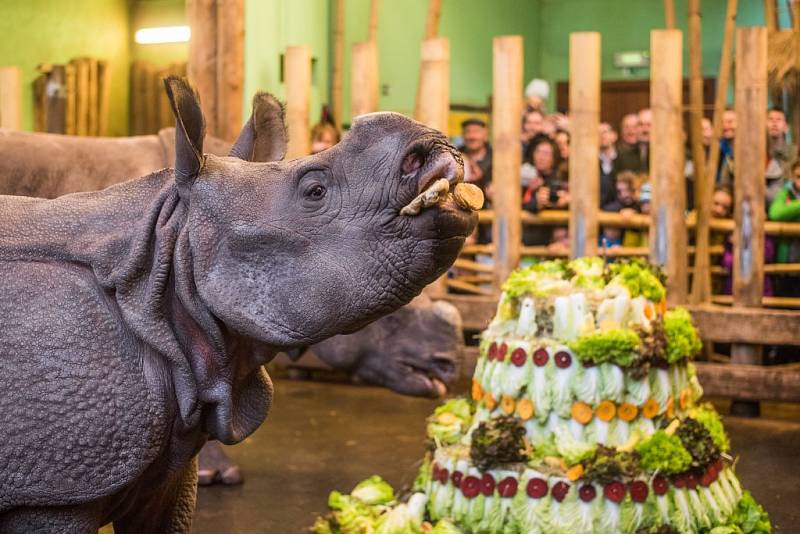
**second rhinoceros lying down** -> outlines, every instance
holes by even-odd
[[[262,366],[279,351],[314,344],[330,336],[353,331],[406,303],[449,267],[477,221],[474,212],[455,203],[451,195],[412,218],[399,212],[437,179],[446,178],[455,186],[462,176],[461,158],[439,133],[393,113],[361,117],[341,144],[319,155],[278,163],[260,163],[202,154],[204,122],[195,93],[181,80],[169,79],[168,90],[177,121],[175,167],[98,192],[70,195],[53,200],[0,196],[0,429],[0,532],[90,532],[113,520],[116,532],[189,532],[194,508],[197,452],[209,437],[228,443],[239,442],[262,423],[271,402],[273,388]],[[231,152],[244,158],[263,153],[265,140],[254,136],[251,119]]]
[[[445,303],[419,297],[406,307],[369,325],[357,332],[340,338],[336,337],[311,347],[311,351],[334,369],[343,370],[365,382],[386,387],[404,394],[426,396],[442,395],[445,389],[455,378],[463,344],[457,310]],[[158,134],[121,138],[98,138],[23,132],[0,129],[0,195],[19,195],[50,198],[72,193],[94,191],[171,166],[175,156],[175,128],[164,128]],[[280,160],[284,155],[283,110],[277,101],[266,97],[254,100],[256,121],[252,123],[252,134],[264,141],[276,136],[278,142],[261,144],[263,152],[258,155],[259,161]],[[224,157],[230,150],[230,144],[212,136],[206,136],[203,148],[208,153]]]

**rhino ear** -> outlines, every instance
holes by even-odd
[[[166,91],[176,120],[175,139],[175,178],[180,190],[186,193],[202,167],[203,141],[205,134],[205,124],[198,96],[186,79],[173,76],[169,76],[164,81]]]
[[[250,117],[230,151],[230,155],[246,161],[261,162],[278,161],[283,159],[286,155],[288,138],[285,122],[285,113],[283,105],[272,95],[264,92],[258,92],[253,99],[252,112]]]

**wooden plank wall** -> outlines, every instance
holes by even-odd
[[[0,67],[0,127],[10,129],[17,130],[21,129],[21,70],[17,67],[12,66],[10,67]]]
[[[187,63],[174,63],[163,67],[159,67],[140,61],[134,61],[131,67],[130,86],[130,135],[138,135],[153,134],[166,127],[174,126],[174,120],[170,105],[163,84],[163,79],[168,76],[186,76]]]
[[[68,64],[43,64],[38,67],[40,74],[33,83],[34,99],[34,129],[37,131],[62,134],[88,136],[103,136],[108,134],[109,87],[111,74],[107,61],[86,57],[72,59]]]

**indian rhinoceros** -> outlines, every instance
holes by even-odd
[[[285,144],[280,132],[268,137],[254,135],[255,112],[227,157],[203,155],[204,122],[197,97],[185,81],[173,78],[165,82],[177,122],[174,167],[97,192],[68,195],[54,200],[0,195],[0,429],[0,532],[92,532],[112,520],[116,532],[188,532],[193,517],[197,452],[210,437],[229,444],[241,441],[263,422],[272,400],[272,385],[263,367],[278,351],[311,345],[337,334],[351,332],[405,304],[448,268],[477,222],[475,214],[448,191],[415,217],[399,213],[442,177],[456,190],[464,172],[460,156],[441,134],[395,113],[362,116],[342,143],[321,154],[285,162],[258,163],[259,156]]]
[[[443,301],[433,301],[424,293],[399,310],[368,325],[355,333],[335,337],[308,348],[308,352],[333,369],[346,371],[354,378],[368,384],[383,386],[402,394],[433,397],[442,396],[457,377],[463,346],[460,315],[455,307]],[[0,129],[0,194],[53,198],[65,194],[97,190],[169,166],[175,157],[175,128],[161,129],[157,135],[145,135],[126,138],[100,138],[24,132]],[[218,443],[211,441],[199,455],[198,483],[203,486],[218,482],[229,485],[242,483],[242,471],[228,457]],[[266,137],[279,130],[283,120],[284,110],[277,101],[262,100],[258,111],[259,120],[253,124],[255,134]],[[231,144],[207,134],[204,141],[204,151],[220,157],[229,153]],[[259,155],[262,160],[283,158],[282,151]],[[293,350],[290,358],[297,360],[306,350]]]

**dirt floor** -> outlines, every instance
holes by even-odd
[[[438,401],[403,397],[381,389],[342,384],[279,379],[275,381],[275,402],[267,422],[242,444],[226,449],[243,468],[246,478],[244,486],[200,488],[194,532],[202,534],[237,533],[300,533],[313,523],[315,514],[326,511],[327,494],[333,489],[349,491],[356,482],[372,474],[380,474],[397,488],[412,482],[419,460],[422,456],[425,419]],[[797,533],[800,523],[800,408],[765,406],[762,419],[725,418],[734,451],[741,456],[737,470],[745,488],[749,489],[770,513],[776,532]]]

